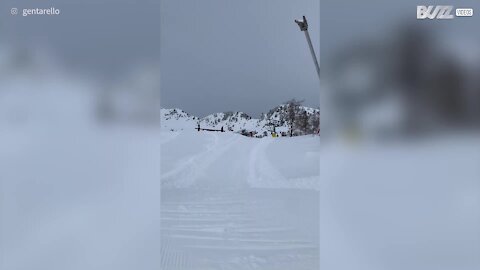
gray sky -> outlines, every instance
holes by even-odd
[[[325,71],[331,67],[330,59],[340,50],[357,46],[362,42],[375,40],[381,41],[387,37],[395,36],[402,25],[412,25],[416,27],[430,27],[429,31],[438,31],[440,39],[464,42],[463,38],[479,40],[478,28],[480,21],[478,14],[480,4],[478,0],[431,0],[425,1],[413,0],[391,1],[367,0],[360,1],[350,0],[322,0],[320,30],[322,34],[320,58],[321,64]],[[457,18],[452,20],[416,20],[416,13],[417,5],[451,5],[455,8],[474,8],[474,17]]]
[[[319,23],[320,5],[319,0],[303,0],[299,1],[281,0],[244,0],[240,1],[212,0],[187,0],[183,1],[173,0],[163,0],[161,6],[161,105],[168,108],[178,107],[198,116],[203,116],[209,113],[227,111],[241,111],[256,116],[291,98],[304,99],[306,105],[319,106],[319,84],[315,69],[304,35],[293,20],[306,14],[309,23],[311,36],[318,56],[319,50]]]
[[[84,73],[97,79],[106,81],[118,79],[125,75],[136,65],[158,65],[160,53],[160,0],[50,0],[46,1],[32,0],[0,0],[0,43],[8,43],[18,48],[47,50],[56,60],[77,72]],[[10,10],[13,6],[21,10],[25,8],[47,8],[54,7],[61,10],[61,14],[57,16],[37,16],[23,17],[19,15],[11,17]]]
[[[198,116],[203,116],[210,113],[232,110],[245,112],[255,116],[291,98],[304,99],[306,105],[319,106],[319,84],[305,38],[293,21],[305,14],[309,20],[310,32],[318,57],[319,49],[319,21],[320,5],[319,0],[244,0],[240,1],[224,0],[59,0],[40,1],[36,0],[1,0],[0,5],[0,43],[27,49],[46,49],[56,59],[74,71],[108,83],[122,78],[138,65],[160,66],[161,86],[161,106],[166,107],[178,107]],[[26,17],[10,15],[10,8],[46,8],[53,7],[61,9],[61,15],[48,17]]]
[[[328,70],[327,60],[339,48],[356,44],[360,39],[380,38],[387,33],[394,33],[394,25],[401,21],[411,23],[433,25],[435,29],[447,28],[451,30],[444,37],[451,38],[456,33],[464,37],[478,37],[478,16],[444,21],[416,21],[416,4],[452,4],[458,7],[473,7],[477,11],[480,7],[477,0],[464,0],[447,2],[435,1],[418,2],[414,0],[400,1],[383,1],[323,0],[321,12],[322,22],[320,26],[320,0],[241,0],[53,0],[44,1],[32,0],[1,0],[0,5],[0,44],[9,43],[17,47],[47,48],[59,60],[75,70],[105,80],[122,78],[133,66],[145,64],[156,66],[161,59],[161,104],[165,107],[179,107],[200,116],[213,112],[239,110],[256,115],[290,98],[305,99],[306,105],[319,106],[319,86],[314,67],[303,35],[292,20],[306,14],[310,23],[310,34],[324,69]],[[11,7],[24,8],[47,8],[53,6],[61,9],[61,15],[53,17],[14,17],[9,14]],[[322,33],[321,53],[319,37],[320,29]]]

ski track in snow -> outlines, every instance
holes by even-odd
[[[314,176],[302,178],[287,178],[280,173],[271,163],[267,156],[266,150],[274,139],[268,138],[259,141],[250,153],[249,162],[249,171],[248,182],[251,187],[260,188],[288,188],[311,189],[319,190],[319,176]]]
[[[162,174],[161,178],[162,186],[166,188],[172,187],[179,188],[184,188],[192,186],[199,177],[208,177],[208,171],[211,167],[215,167],[218,160],[230,159],[233,163],[241,158],[236,155],[228,151],[232,148],[243,148],[240,135],[233,136],[225,142],[220,142],[218,133],[206,133],[212,137],[205,150],[180,161],[170,170]],[[287,178],[280,173],[271,163],[267,155],[266,150],[274,139],[270,138],[252,140],[253,146],[248,155],[248,176],[244,177],[250,187],[259,188],[282,188],[319,189],[319,175],[315,176],[299,178]],[[162,144],[167,143],[174,139],[178,136],[178,133],[165,139]]]
[[[195,183],[198,177],[205,175],[204,171],[218,159],[223,157],[221,156],[234,144],[239,141],[239,137],[233,137],[224,144],[220,144],[219,141],[218,135],[214,133],[209,133],[213,138],[211,143],[207,145],[206,150],[185,160],[180,162],[171,170],[162,175],[161,179],[162,183],[162,187],[172,187],[181,188],[188,187]]]
[[[271,138],[253,139],[234,134],[210,133],[200,133],[184,137],[175,135],[164,142],[186,146],[182,140],[194,139],[205,146],[188,158],[180,158],[162,173],[161,226],[161,265],[164,270],[192,269],[225,270],[254,269],[271,270],[293,269],[304,270],[319,269],[319,241],[318,233],[319,193],[300,180],[286,179],[268,158],[266,150],[278,142]],[[161,153],[174,155],[176,153]]]
[[[166,144],[167,143],[174,139],[178,136],[180,132],[169,132],[167,137],[166,133],[164,137],[163,135],[160,140],[160,145]]]
[[[248,181],[251,187],[278,187],[285,187],[285,184],[287,181],[283,175],[282,175],[274,168],[272,166],[266,157],[266,149],[272,141],[271,139],[265,139],[258,142],[250,153],[249,164],[249,174]]]
[[[261,199],[266,189],[253,189],[257,192],[245,191],[229,191],[185,189],[170,189],[167,198],[162,199],[161,215],[162,247],[162,269],[191,269],[186,265],[194,265],[196,269],[276,269],[318,269],[318,237],[310,237],[303,232],[309,230],[301,227],[303,222],[310,223],[308,219],[303,221],[296,213],[292,213],[281,206],[286,194],[286,190],[275,191],[273,198],[265,197]],[[306,201],[315,202],[315,194],[308,194]],[[305,198],[304,194],[300,193],[293,195],[300,201]],[[279,223],[278,218],[284,219]]]

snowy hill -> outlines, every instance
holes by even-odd
[[[217,113],[209,115],[201,119],[200,124],[203,127],[211,127],[216,129],[220,129],[223,125],[224,129],[237,132],[243,129],[252,130],[257,130],[258,128],[257,124],[258,120],[251,117],[245,113],[241,112],[226,112],[224,113]]]
[[[160,116],[161,122],[160,122],[162,130],[178,131],[181,130],[192,130],[196,127],[198,122],[198,118],[190,115],[184,111],[180,109],[164,109],[162,108],[160,113],[161,117]]]
[[[258,119],[254,118],[243,112],[224,112],[211,114],[203,118],[199,118],[191,115],[182,110],[177,108],[173,109],[161,109],[161,126],[163,130],[167,131],[192,130],[196,128],[198,124],[203,128],[221,129],[223,127],[226,131],[230,131],[239,133],[243,131],[249,132],[253,132],[257,134],[268,134],[274,130],[277,132],[287,132],[289,129],[287,121],[288,117],[288,106],[283,104],[271,109],[268,113],[264,114]],[[304,114],[308,117],[319,116],[320,110],[303,106],[299,106],[297,114]]]

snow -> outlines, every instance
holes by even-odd
[[[158,133],[152,129],[126,128],[112,128],[56,123],[54,124],[36,122],[0,126],[0,160],[1,164],[0,189],[0,264],[2,269],[131,269],[159,269],[159,241],[160,190],[158,166],[159,162],[159,150]],[[37,111],[36,119],[49,119]]]
[[[318,269],[319,265],[319,136],[304,136],[292,138],[250,138],[231,132],[211,132],[201,131],[165,132],[161,133],[161,180],[162,190],[161,209],[162,269],[276,269]]]
[[[102,84],[56,70],[52,71],[41,65],[29,73],[14,71],[12,76],[4,76],[0,86],[0,269],[160,269],[164,270],[181,269],[273,269],[319,269],[319,202],[318,137],[308,136],[293,138],[248,138],[232,132],[198,132],[194,130],[199,119],[180,110],[161,111],[161,133],[157,123],[126,121],[123,117],[107,120],[99,118],[98,111],[104,93]],[[121,112],[138,116],[139,103],[159,111],[149,103],[142,103],[128,99],[138,96],[136,79],[111,100]],[[238,112],[206,119],[228,121],[236,128],[257,128],[257,122]],[[290,154],[295,163],[285,160]]]
[[[320,197],[320,233],[321,237],[320,252],[321,256],[320,269],[413,269],[417,270],[434,269],[440,270],[463,269],[479,269],[480,259],[478,255],[480,251],[480,203],[480,145],[478,134],[453,134],[424,138],[407,138],[385,142],[350,142],[339,140],[322,141],[320,170],[321,174]]]
[[[190,131],[188,132],[162,132],[162,164],[162,187],[188,188],[197,185],[205,186],[204,180],[216,187],[220,185],[228,185],[229,188],[237,187],[296,188],[318,189],[319,161],[319,137],[310,135],[297,137],[261,138],[251,138],[230,132],[224,132]],[[304,181],[309,178],[312,182]]]
[[[178,109],[164,109],[162,108],[160,112],[161,119],[160,122],[161,128],[164,130],[170,130],[174,131],[185,130],[194,130],[197,126],[197,119],[182,110]]]
[[[0,269],[48,269],[52,270],[69,269],[160,269],[160,260],[158,256],[160,249],[160,195],[159,170],[160,156],[158,118],[154,126],[119,123],[107,125],[95,118],[98,90],[96,82],[49,69],[42,63],[38,69],[16,70],[0,67],[0,175]]]
[[[202,128],[220,129],[222,128],[235,132],[240,132],[243,130],[260,134],[266,133],[269,134],[273,131],[273,125],[276,126],[275,130],[277,133],[282,132],[287,132],[289,129],[287,124],[283,119],[286,113],[286,105],[282,104],[274,108],[268,113],[257,119],[250,116],[243,112],[224,112],[211,114],[201,118],[193,116],[178,108],[170,109],[162,108],[160,113],[161,119],[161,126],[164,131],[173,131],[192,130],[196,128],[199,123]],[[306,111],[308,115],[319,114],[319,109],[300,106],[300,109]]]

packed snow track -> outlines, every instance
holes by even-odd
[[[234,133],[200,132],[163,132],[161,140],[161,259],[162,269],[168,270],[172,269],[276,269],[318,269],[319,265],[319,141],[318,137],[308,136],[293,138],[248,138]]]

